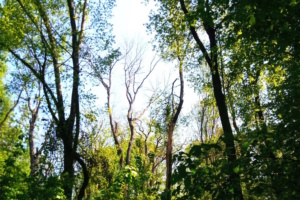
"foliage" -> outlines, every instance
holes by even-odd
[[[29,174],[28,151],[24,148],[23,143],[23,135],[19,128],[15,127],[16,128],[10,128],[5,130],[1,129],[0,134],[1,132],[0,155],[0,186],[1,198],[6,199],[24,199],[28,198],[28,186],[26,182],[27,178]]]
[[[63,0],[48,1],[18,0],[5,0],[0,3],[0,192],[2,199],[168,199],[170,194],[177,199],[300,199],[300,174],[299,170],[300,146],[300,84],[299,17],[300,3],[296,0],[278,0],[271,3],[265,0],[218,0],[214,1],[194,0],[156,0],[156,9],[149,15],[148,31],[155,34],[154,48],[164,60],[178,64],[179,73],[186,72],[185,78],[198,95],[200,99],[183,120],[172,126],[178,132],[174,135],[168,133],[175,111],[184,103],[178,93],[178,81],[163,88],[159,88],[150,99],[150,103],[139,115],[131,108],[136,95],[146,78],[138,80],[144,57],[137,50],[131,61],[129,58],[131,47],[122,53],[115,43],[109,19],[116,1],[97,1]],[[128,62],[124,64],[125,85],[130,108],[126,117],[108,101],[104,110],[96,110],[102,106],[91,91],[96,90],[90,83],[102,83],[110,99],[111,80],[116,79],[112,69],[123,58]],[[175,143],[168,155],[175,154],[172,160],[165,157],[169,139],[180,140],[182,135],[188,134],[195,136],[187,145],[181,147]],[[172,189],[164,188],[166,158],[170,164]],[[125,166],[119,164],[125,156],[128,147],[131,157]],[[119,90],[115,98],[110,101],[119,101]],[[153,58],[150,73],[157,61]],[[188,107],[184,104],[182,108],[186,112]]]

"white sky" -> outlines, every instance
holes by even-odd
[[[116,0],[116,6],[113,10],[113,17],[110,21],[113,25],[113,33],[116,38],[116,43],[118,46],[124,44],[124,41],[129,40],[129,41],[134,40],[143,41],[144,43],[148,43],[153,39],[146,33],[146,27],[144,24],[148,22],[148,16],[151,9],[154,9],[154,2],[152,1],[146,5],[143,2],[143,0]],[[115,73],[113,78],[115,78],[115,83],[113,79],[113,90],[112,103],[115,108],[120,107],[122,108],[124,114],[129,106],[125,97],[125,91],[122,85],[124,85],[123,66],[120,66],[115,69]],[[178,71],[175,66],[175,64],[165,63],[162,60],[150,78],[145,84],[144,89],[149,89],[151,84],[154,86],[159,79],[162,87],[164,82],[171,75],[170,82],[171,82],[178,77]],[[188,87],[187,81],[185,81],[185,91],[183,113],[189,112],[193,104],[198,100],[198,96],[194,94],[193,89]],[[149,44],[149,48],[147,53],[148,59],[151,59],[154,54],[151,44]],[[143,105],[142,100],[135,105],[136,110],[142,109]],[[141,92],[141,94],[139,94],[140,100],[147,96]],[[120,113],[114,113],[120,117]]]
[[[116,0],[116,6],[113,10],[113,17],[110,21],[113,25],[113,33],[116,38],[116,43],[118,46],[123,44],[125,40],[130,40],[137,39],[146,43],[151,41],[151,37],[147,34],[144,24],[148,22],[148,17],[150,10],[155,7],[153,1],[147,5],[143,4],[143,0]],[[128,103],[125,96],[123,65],[115,68],[113,79],[112,103],[114,115],[125,122],[125,115],[128,108]],[[178,77],[178,71],[174,64],[166,63],[161,61],[152,75],[142,88],[145,90],[149,89],[152,85],[156,85],[159,79],[160,80],[159,84],[163,86],[165,81],[170,77],[170,82],[173,82],[174,79]],[[188,87],[187,81],[185,81],[185,88],[184,103],[182,113],[188,113],[191,109],[193,104],[197,103],[198,96],[194,94],[193,89]],[[99,106],[102,107],[105,105],[107,99],[105,90],[102,86],[92,89],[95,94],[99,97]],[[142,94],[142,89],[135,106],[135,110],[138,111],[142,110],[147,96],[146,94]],[[151,59],[155,53],[151,51],[152,47],[149,43],[149,50],[147,54]],[[2,0],[0,0],[1,4]]]
[[[117,6],[113,9],[113,14],[114,16],[111,21],[114,25],[113,30],[114,28],[114,35],[116,36],[116,40],[117,42],[121,42],[125,39],[130,38],[142,37],[146,37],[146,28],[143,24],[147,22],[148,20],[148,14],[150,10],[154,7],[153,4],[149,3],[150,4],[146,6],[140,2],[144,1],[142,0],[117,0],[116,3]]]
[[[147,34],[146,27],[144,24],[148,22],[148,16],[151,9],[154,9],[154,4],[152,0],[148,5],[142,4],[143,0],[116,0],[116,6],[113,10],[113,17],[110,21],[113,25],[113,34],[115,35],[116,45],[120,47],[123,46],[125,41],[130,41],[135,40],[146,44],[149,43],[149,48],[147,49],[146,56],[145,68],[149,67],[147,60],[151,59],[156,54],[152,50],[152,46],[149,41],[154,40]],[[138,112],[143,110],[149,99],[149,93],[145,95],[145,91],[149,91],[152,85],[157,85],[162,88],[168,80],[170,84],[177,78],[179,78],[178,74],[178,70],[175,63],[166,63],[162,60],[148,79],[138,94],[137,99],[134,105],[133,109]],[[111,96],[112,112],[117,121],[126,124],[126,116],[128,108],[128,103],[126,97],[124,82],[124,74],[122,62],[114,68],[112,79],[112,94]],[[184,102],[181,116],[190,113],[193,106],[199,99],[198,95],[195,94],[192,88],[188,87],[189,83],[185,80]],[[93,89],[99,98],[99,106],[104,106],[107,100],[105,89],[101,86]],[[182,136],[174,138],[180,143],[182,143],[187,139],[192,137],[193,133],[189,130],[185,130],[184,134],[179,134]],[[180,127],[183,128],[178,133],[183,131],[184,127]],[[147,117],[147,112],[146,114],[142,117]]]

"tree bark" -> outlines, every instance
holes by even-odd
[[[36,120],[38,115],[39,107],[40,103],[38,101],[38,104],[35,110],[31,110],[31,118],[29,124],[30,125],[29,130],[29,142],[30,158],[30,162],[31,176],[35,175],[36,174],[38,161],[39,153],[37,150],[35,153],[34,136],[34,131]]]
[[[172,167],[172,152],[173,138],[173,134],[175,126],[174,122],[172,120],[169,126],[168,133],[167,145],[166,156],[166,168],[167,166],[166,173],[166,188],[168,191],[168,193],[171,192],[171,185]],[[171,194],[168,194],[168,198],[166,199],[171,199]]]
[[[109,79],[109,86],[105,89],[107,89],[107,97],[108,101],[107,103],[109,115],[110,124],[111,128],[111,132],[112,132],[115,144],[117,150],[117,154],[120,158],[119,165],[120,163],[120,168],[122,169],[124,165],[123,156],[123,151],[120,143],[118,139],[118,126],[117,122],[113,123],[113,118],[111,109],[110,104],[110,97],[111,79],[111,72],[110,70]]]
[[[203,105],[202,112],[201,113],[200,128],[200,138],[202,143],[204,143],[203,136],[203,127],[204,121],[205,109],[205,105]]]
[[[133,144],[135,131],[134,130],[133,120],[128,114],[127,119],[129,124],[130,130],[130,138],[127,151],[126,160],[126,165],[129,165],[131,161],[131,156],[132,146]]]

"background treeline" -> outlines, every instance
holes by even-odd
[[[146,56],[142,45],[137,41],[126,43],[125,47],[118,47],[111,32],[113,27],[108,21],[116,1],[108,0],[2,0],[0,9],[0,199],[206,199],[300,199],[300,128],[300,39],[300,3],[296,0],[287,1],[245,0],[156,0],[156,6],[149,16],[148,31],[154,36],[153,45],[157,55],[152,57]],[[168,61],[174,65],[177,77],[150,90],[145,86],[161,60]],[[112,87],[115,83],[114,73],[117,69],[122,72],[123,85],[118,92],[126,94],[126,113],[114,108],[112,103],[118,95],[112,95]],[[191,85],[199,96],[199,100],[190,112],[185,111],[184,100],[191,98],[184,93],[186,85]],[[99,104],[91,89],[101,87],[105,92],[100,98],[106,102],[104,106]],[[138,98],[144,98],[144,104],[137,103]],[[191,138],[182,143],[182,138]]]

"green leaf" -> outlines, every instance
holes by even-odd
[[[205,173],[208,174],[209,174],[209,168],[205,168]]]
[[[249,146],[249,142],[244,142],[242,145],[242,149],[243,151],[247,151],[247,150]]]
[[[253,14],[250,16],[249,23],[251,26],[255,25],[256,21],[255,16]]]
[[[236,173],[236,175],[239,171],[239,166],[238,166],[234,168],[234,173]]]
[[[132,170],[131,172],[131,176],[135,177],[139,174],[137,172]]]
[[[196,170],[197,169],[194,168],[190,169],[190,170],[193,175],[196,174]]]

